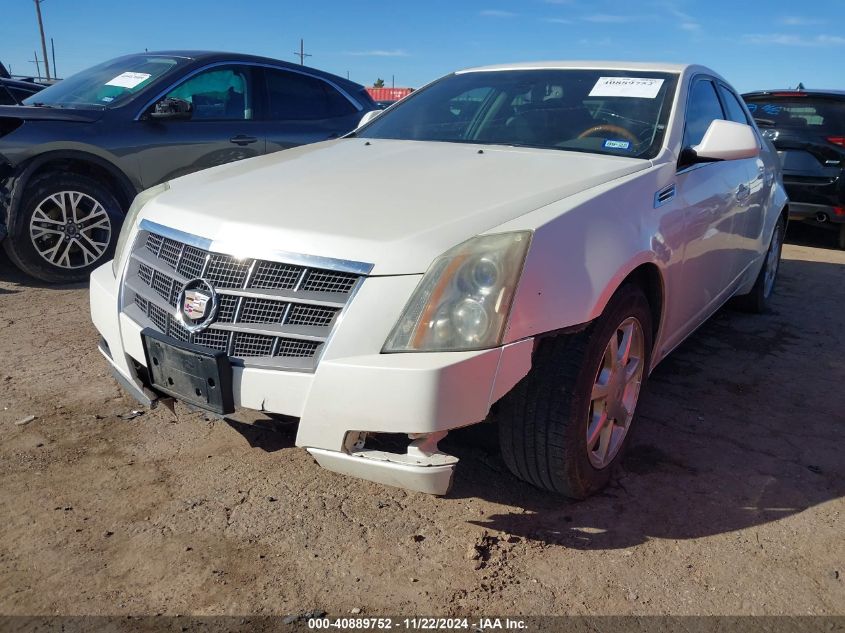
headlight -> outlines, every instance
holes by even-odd
[[[457,246],[435,260],[416,289],[385,344],[383,352],[438,351],[462,351],[490,348],[500,344],[531,238],[531,232],[514,232],[502,234],[479,236]]]
[[[145,190],[139,193],[134,199],[130,207],[125,216],[115,249],[114,257],[112,261],[112,269],[115,276],[119,274],[121,261],[129,236],[133,229],[139,212],[147,202],[158,195],[170,189],[169,182],[165,182],[153,187]]]

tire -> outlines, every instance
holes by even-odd
[[[581,332],[545,339],[534,354],[532,370],[499,404],[496,410],[501,451],[508,468],[519,478],[539,488],[577,499],[582,499],[600,490],[607,484],[627,445],[641,386],[648,374],[652,348],[652,317],[648,302],[642,290],[634,284],[625,284],[614,295],[601,316]],[[627,401],[624,428],[611,423],[608,438],[612,438],[603,463],[596,463],[605,436],[588,448],[587,434],[604,409],[622,419],[618,407],[593,396],[599,382],[611,382],[611,392],[615,391],[608,367],[610,337],[618,340],[619,329],[627,324],[639,327],[640,344],[637,349],[639,374],[625,389]]]
[[[14,264],[26,274],[48,283],[69,283],[87,280],[92,270],[110,259],[113,254],[123,216],[123,212],[115,196],[99,182],[85,176],[68,173],[51,172],[35,178],[25,190],[9,235],[3,242],[4,248]]]
[[[751,290],[748,294],[736,296],[734,300],[734,305],[743,311],[755,314],[763,314],[769,309],[771,297],[773,293],[778,274],[785,231],[785,221],[781,216],[776,224],[760,271]]]

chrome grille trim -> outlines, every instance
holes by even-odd
[[[229,252],[214,249],[217,243],[142,220],[123,277],[121,310],[142,326],[151,327],[181,342],[187,342],[227,353],[235,365],[302,371],[314,371],[325,346],[346,307],[372,266],[367,264],[300,255],[289,256],[289,260],[258,258],[239,258]],[[175,315],[178,297],[185,283],[196,276],[208,280],[218,292],[219,305],[217,318],[210,328],[201,333],[190,334]],[[316,261],[322,264],[341,264],[336,268],[315,266]]]
[[[263,248],[256,248],[250,251],[250,256],[256,259],[343,272],[348,272],[360,275],[368,275],[374,266],[368,263],[317,256]],[[147,220],[142,220],[139,226],[139,230],[165,236],[200,249],[217,253],[235,255],[243,250],[243,245],[229,243],[224,240],[212,240],[181,231]]]

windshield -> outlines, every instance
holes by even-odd
[[[640,71],[596,70],[564,70],[519,70],[466,72],[450,75],[411,95],[364,127],[357,135],[366,138],[398,139],[507,145],[588,152],[652,159],[660,150],[678,75]]]
[[[42,105],[73,108],[110,107],[122,104],[156,80],[188,60],[163,56],[145,55],[134,55],[111,60],[78,73],[51,86],[24,101],[24,105]]]
[[[764,127],[776,127],[780,129],[792,129],[823,134],[845,135],[845,101],[811,96],[793,96],[785,97],[762,96],[758,97],[746,97],[747,106],[758,125]]]

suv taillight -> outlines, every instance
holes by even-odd
[[[832,137],[827,137],[827,141],[838,146],[845,147],[845,136],[830,136]]]

